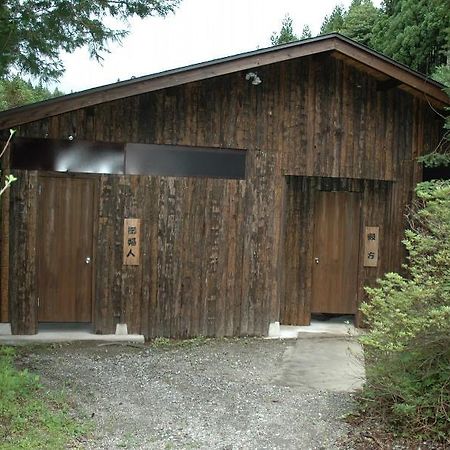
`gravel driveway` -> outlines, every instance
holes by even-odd
[[[96,430],[82,444],[82,448],[93,449],[300,449],[335,449],[335,441],[347,433],[347,426],[340,418],[352,408],[352,399],[349,393],[330,392],[315,390],[306,391],[296,386],[283,385],[278,376],[282,367],[284,353],[296,341],[275,341],[259,339],[232,339],[226,340],[193,341],[175,346],[157,345],[132,346],[112,344],[82,343],[36,347],[24,353],[20,364],[40,374],[44,385],[53,388],[64,389],[79,412],[93,418]]]

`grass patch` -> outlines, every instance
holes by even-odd
[[[68,406],[61,397],[45,395],[39,381],[39,376],[31,373],[26,370],[19,371],[14,366],[15,351],[12,347],[0,346],[0,450],[33,449],[44,448],[48,450],[66,448],[67,444],[86,433],[88,429],[87,425],[71,417]]]

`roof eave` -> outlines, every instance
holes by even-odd
[[[0,113],[0,129],[5,129],[83,108],[149,92],[250,69],[271,64],[330,51],[336,51],[366,66],[379,71],[424,94],[425,96],[445,105],[450,104],[450,99],[442,90],[443,85],[427,79],[422,75],[349,39],[337,34],[331,34],[302,41],[301,45],[297,42],[255,51],[158,73],[92,89],[5,111]]]
[[[424,94],[445,105],[450,105],[450,98],[443,90],[445,86],[403,65],[375,52],[361,51],[353,46],[343,41],[337,41],[336,51],[369,67],[387,75],[397,80],[415,90]]]

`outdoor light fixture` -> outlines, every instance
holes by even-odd
[[[262,81],[258,75],[254,72],[248,72],[245,77],[245,78],[247,81],[251,81],[252,85],[254,85],[256,86],[262,83]]]
[[[72,129],[72,133],[69,133],[68,138],[69,141],[73,141],[77,134],[76,129],[76,128],[73,124]]]

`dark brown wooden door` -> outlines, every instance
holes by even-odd
[[[313,263],[312,294],[311,313],[328,313],[355,314],[357,310],[357,280],[359,248],[360,210],[360,194],[347,192],[317,192],[315,198]]]
[[[38,320],[42,322],[91,322],[92,314],[93,235],[94,203],[94,195],[95,187],[93,179],[68,177],[51,177],[41,176],[39,185],[38,252]]]

